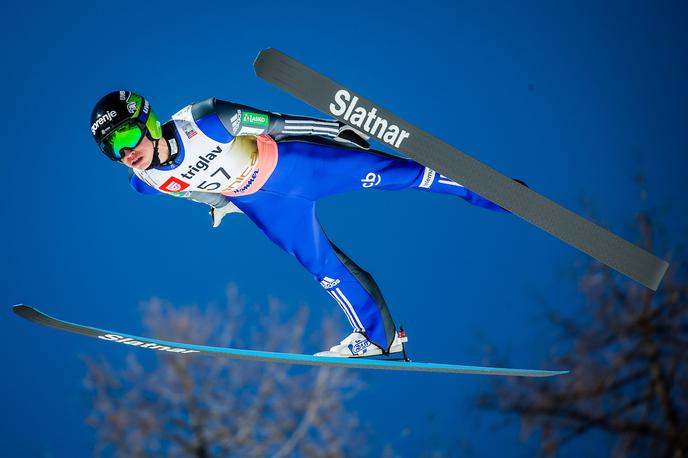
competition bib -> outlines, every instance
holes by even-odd
[[[181,143],[179,154],[183,154],[183,160],[173,168],[164,167],[141,171],[134,169],[134,173],[146,183],[162,192],[179,195],[192,191],[219,193],[230,195],[240,193],[242,189],[250,186],[256,175],[259,155],[255,136],[240,136],[227,143],[221,143],[205,135],[194,121],[191,112],[191,106],[186,106],[172,117]]]

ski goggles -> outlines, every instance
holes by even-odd
[[[147,131],[146,124],[132,120],[124,123],[109,134],[101,141],[99,145],[104,154],[114,161],[120,161],[125,155],[124,149],[135,149],[141,142],[146,135]]]

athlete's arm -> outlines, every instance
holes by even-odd
[[[324,137],[352,144],[365,149],[369,147],[365,139],[353,133],[349,127],[334,119],[325,119],[275,113],[232,102],[210,98],[203,101],[195,103],[192,108],[194,119],[197,123],[201,120],[216,117],[231,136],[254,135],[268,134],[278,141],[291,137],[315,136]]]
[[[214,99],[216,113],[223,124],[235,136],[268,134],[277,139],[288,136],[318,135],[333,138],[339,134],[339,122],[335,120],[321,119],[275,113],[257,109],[252,107],[222,100]]]
[[[203,192],[189,191],[178,193],[179,194],[168,194],[175,197],[179,197],[194,201],[199,203],[203,203],[208,205],[214,209],[220,209],[231,203],[230,200],[225,196],[221,194]],[[130,178],[130,185],[133,189],[142,194],[151,195],[167,194],[162,192],[152,187],[139,178],[136,174],[132,174]]]
[[[211,208],[209,213],[213,227],[218,227],[225,215],[232,213],[243,213],[240,209],[225,196],[221,194],[189,191],[185,193],[182,197],[196,202],[208,204]]]
[[[136,191],[142,194],[149,195],[156,195],[163,194],[162,192],[154,188],[146,183],[142,180],[130,170],[129,183],[132,188]]]

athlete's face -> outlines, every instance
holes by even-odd
[[[139,170],[144,170],[149,167],[153,159],[154,146],[152,141],[146,135],[134,149],[122,149],[125,155],[121,160],[122,163],[131,168]]]

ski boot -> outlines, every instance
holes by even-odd
[[[353,332],[338,344],[332,347],[327,351],[318,352],[313,356],[336,357],[352,358],[359,357],[367,357],[384,355],[383,351],[362,334],[358,332]],[[400,330],[396,333],[388,354],[403,353],[403,358],[389,358],[409,361],[405,349],[405,344],[408,340],[402,326]]]

